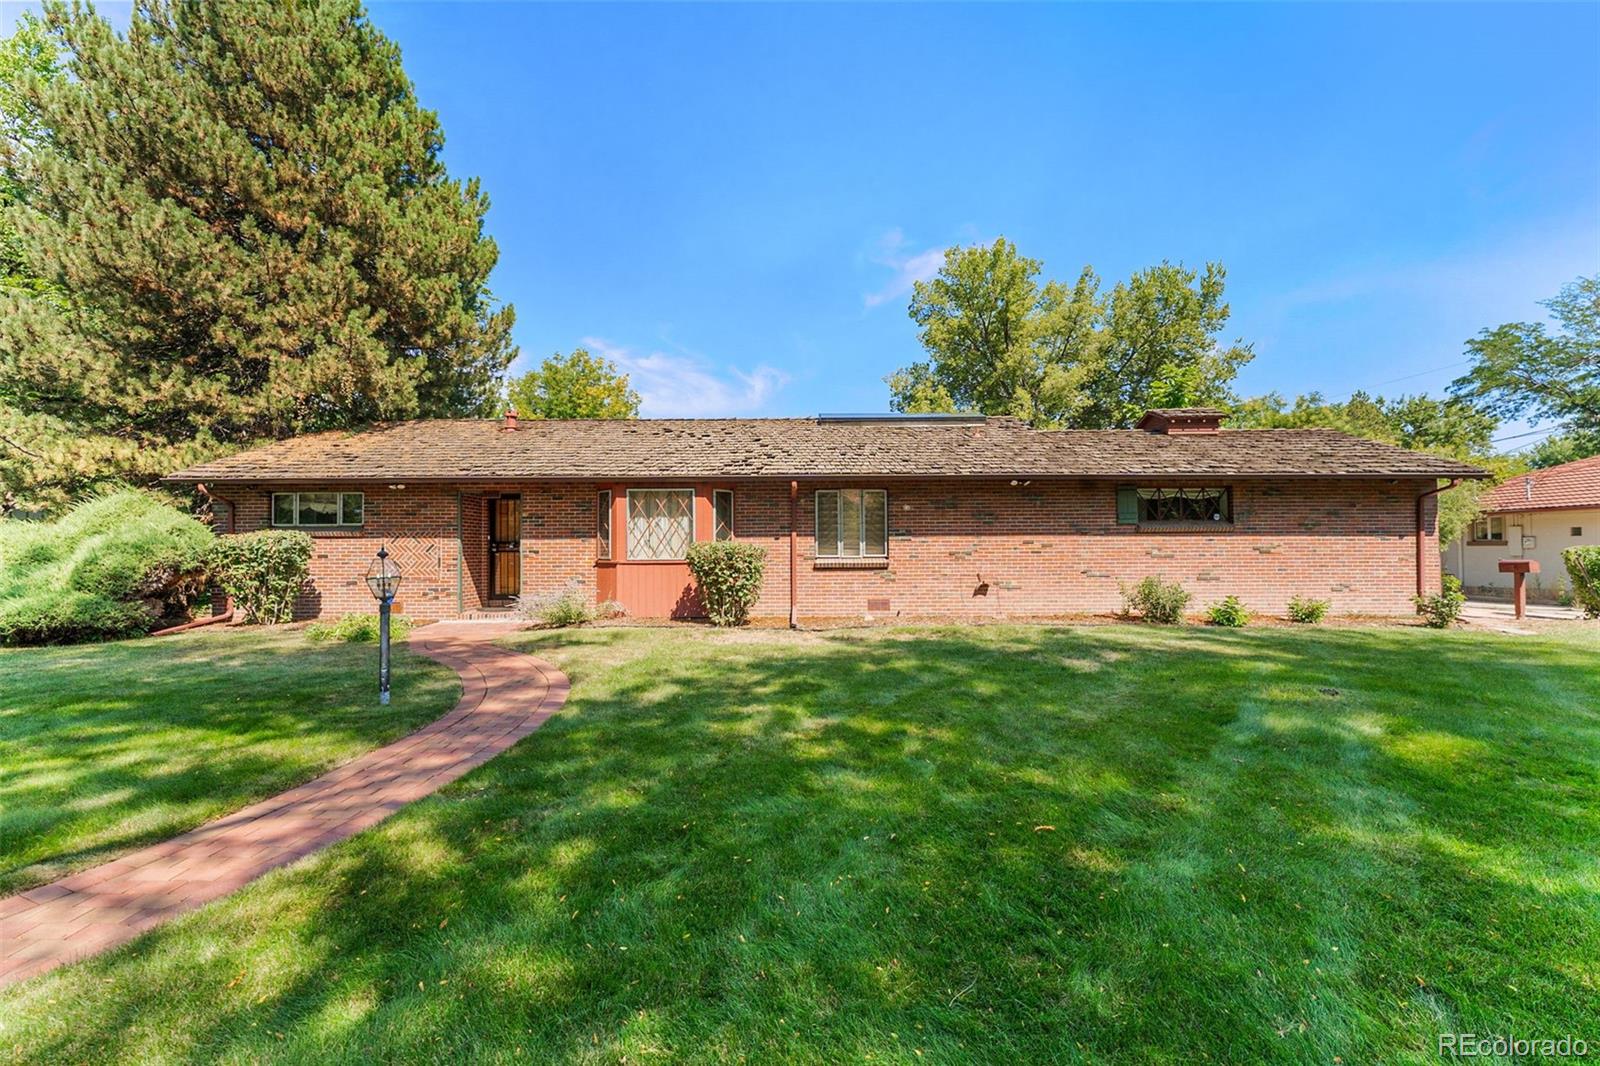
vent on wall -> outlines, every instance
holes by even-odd
[[[866,609],[869,614],[881,614],[888,613],[891,608],[891,602],[889,598],[869,598],[866,602]]]

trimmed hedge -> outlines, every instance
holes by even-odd
[[[710,621],[716,626],[736,626],[746,623],[750,609],[759,597],[767,552],[761,545],[728,541],[696,542],[688,548],[687,563],[696,585],[700,601]]]
[[[184,621],[189,600],[205,588],[204,557],[214,538],[205,525],[149,492],[122,490],[87,499],[53,522],[0,520],[0,644],[43,644],[114,639],[145,634],[163,621]]]
[[[306,579],[312,548],[311,536],[301,531],[263,530],[255,532],[228,535],[216,539],[207,556],[207,564],[213,576],[243,613],[246,621],[273,624],[291,621],[294,602]]]
[[[1574,546],[1564,550],[1562,556],[1572,584],[1572,600],[1590,618],[1600,618],[1600,545]]]

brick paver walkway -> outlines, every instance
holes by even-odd
[[[0,901],[0,985],[12,983],[124,942],[174,916],[225,895],[265,873],[370,827],[406,804],[427,795],[497,755],[539,727],[567,699],[567,677],[543,661],[487,643],[518,628],[497,623],[439,623],[414,631],[410,646],[458,671],[465,687],[456,709],[415,733],[343,765],[314,780],[167,841]]]

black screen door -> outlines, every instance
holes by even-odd
[[[499,497],[488,501],[490,599],[502,601],[520,595],[520,497]]]

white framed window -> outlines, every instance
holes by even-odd
[[[360,527],[364,518],[364,494],[357,492],[299,492],[295,493],[274,493],[272,497],[271,524],[276,527]]]
[[[714,529],[714,539],[718,541],[733,540],[734,509],[734,494],[732,490],[714,490],[713,495]]]
[[[1506,539],[1503,516],[1493,515],[1479,518],[1474,522],[1472,536],[1473,541],[1479,543],[1504,543]]]
[[[600,490],[596,496],[596,535],[597,559],[608,560],[612,558],[611,510],[612,506],[612,494],[610,490]]]
[[[694,498],[693,489],[628,489],[627,555],[630,560],[681,560],[685,558],[688,546],[694,542]]]
[[[822,558],[887,558],[887,491],[880,489],[837,489],[817,491],[815,495],[817,557]]]

